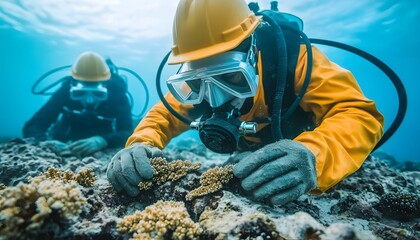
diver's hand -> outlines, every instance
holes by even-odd
[[[132,145],[119,151],[111,160],[107,169],[107,176],[109,181],[117,192],[124,192],[133,197],[137,195],[140,191],[138,185],[141,181],[151,180],[153,176],[153,170],[150,162],[150,158],[163,156],[162,151],[156,147],[145,145],[141,143],[135,143]]]
[[[100,150],[101,150],[107,146],[107,143],[105,139],[99,136],[94,136],[89,138],[78,140],[69,145],[68,148],[73,154],[86,155],[91,154]]]
[[[69,153],[68,144],[60,141],[58,140],[47,140],[42,143],[42,144],[46,146],[52,147],[56,153],[61,155]]]
[[[248,156],[253,153],[250,151],[245,151],[243,152],[235,152],[221,165],[225,166],[230,165],[234,165],[241,161],[244,158]]]
[[[315,157],[309,149],[300,143],[290,140],[280,140],[280,141],[267,145],[253,153],[242,159],[238,164],[234,166],[233,172],[235,176],[242,179],[241,184],[244,189],[252,192],[253,196],[258,200],[268,200],[275,205],[282,205],[294,200],[316,187],[316,182]]]

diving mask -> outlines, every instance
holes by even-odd
[[[252,38],[250,50],[246,53],[235,51],[230,51],[218,54],[207,58],[185,63],[182,65],[177,74],[170,76],[167,82],[168,88],[176,99],[184,104],[200,104],[204,99],[209,103],[211,107],[218,107],[235,97],[240,98],[244,98],[253,97],[256,93],[258,86],[258,77],[255,67],[256,63],[255,56],[255,38]]]
[[[108,89],[101,83],[89,83],[79,82],[70,87],[70,98],[75,101],[81,101],[82,103],[85,107],[90,106],[95,106],[95,107],[101,102],[107,100],[108,96]]]

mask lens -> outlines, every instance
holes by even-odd
[[[247,93],[251,92],[250,84],[249,83],[242,72],[241,71],[237,71],[235,72],[222,74],[214,76],[212,76],[212,78],[229,89],[241,94],[242,93]]]
[[[94,85],[82,84],[80,83],[73,86],[70,89],[70,96],[72,100],[79,101],[83,101],[87,99],[87,98],[91,98],[95,101],[103,101],[107,99],[108,97],[108,92],[107,88],[101,85]]]
[[[97,98],[99,100],[105,100],[107,97],[107,92],[101,91],[92,91],[92,93],[96,99]]]
[[[72,91],[71,92],[71,98],[74,100],[79,100],[85,97],[87,93],[86,91],[80,90],[74,90]]]
[[[202,82],[201,79],[194,79],[192,80],[184,81],[168,83],[168,86],[174,96],[180,100],[181,102],[194,104],[197,103],[202,100],[201,92],[202,92],[201,86]]]

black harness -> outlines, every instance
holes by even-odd
[[[287,51],[287,63],[281,63],[283,64],[287,64],[287,75],[283,98],[281,128],[282,128],[283,138],[292,139],[304,131],[312,130],[316,127],[313,121],[313,113],[305,112],[299,105],[294,111],[287,120],[283,116],[296,98],[294,86],[295,80],[295,70],[299,55],[300,46],[302,42],[299,36],[289,31],[284,30],[283,32],[285,39]],[[273,101],[277,82],[279,81],[277,75],[276,75],[279,64],[279,59],[276,55],[276,51],[273,51],[273,47],[276,43],[275,37],[271,28],[268,24],[262,23],[255,31],[257,39],[257,47],[261,53],[262,63],[263,84],[265,97],[265,101],[268,107],[269,114],[272,114]],[[262,142],[256,145],[247,143],[242,137],[240,143],[241,148],[247,148],[253,150],[274,141],[270,125],[266,127],[257,132],[254,136],[260,138]]]

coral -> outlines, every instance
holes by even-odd
[[[217,191],[222,189],[223,185],[228,183],[233,177],[233,165],[229,165],[224,167],[218,167],[210,169],[201,175],[200,182],[201,186],[198,188],[193,190],[186,195],[186,200],[192,200],[193,198],[209,194]]]
[[[52,180],[60,180],[62,178],[62,174],[60,170],[56,168],[52,167],[50,167],[43,175],[48,178]]]
[[[67,218],[75,215],[79,215],[86,204],[86,200],[75,182],[73,181],[66,183],[59,179],[51,179],[46,176],[53,172],[52,170],[50,173],[36,177],[30,179],[29,184],[21,183],[14,187],[9,187],[3,190],[0,199],[0,235],[7,237],[17,238],[21,236],[36,234],[43,224],[50,218],[58,219],[63,218]]]
[[[136,234],[137,238],[142,238],[141,233],[136,230],[138,222],[133,221],[131,233],[122,234],[116,227],[123,216],[133,214],[160,200],[169,201],[183,201],[191,219],[202,229],[202,233],[193,238],[198,239],[273,239],[277,238],[296,239],[405,239],[420,239],[420,225],[417,218],[404,221],[386,219],[377,207],[382,197],[386,199],[389,192],[407,192],[420,195],[418,172],[402,173],[397,170],[389,168],[381,159],[370,157],[364,162],[360,169],[323,194],[319,195],[304,195],[291,203],[281,206],[273,206],[254,201],[247,192],[235,187],[240,185],[240,179],[234,178],[219,191],[197,198],[192,201],[185,201],[185,197],[188,192],[200,186],[200,174],[225,162],[229,156],[211,152],[191,151],[190,141],[185,141],[185,146],[179,147],[173,141],[174,149],[165,148],[164,152],[168,165],[172,160],[185,159],[193,163],[201,162],[201,166],[197,173],[188,174],[175,181],[167,180],[165,174],[160,179],[167,182],[159,185],[155,182],[147,182],[154,188],[134,198],[125,196],[114,189],[107,179],[106,172],[107,162],[121,149],[107,149],[85,158],[71,155],[65,156],[55,153],[54,149],[46,144],[28,139],[16,139],[11,142],[0,144],[0,188],[7,188],[0,191],[0,240],[7,239],[125,239]],[[60,200],[68,197],[48,196],[65,191],[55,185],[79,188],[87,202],[81,206],[64,206],[60,208]],[[76,173],[85,168],[94,169],[97,180],[94,187],[85,188],[75,182]],[[30,181],[45,181],[44,187],[51,190],[42,197],[33,183],[28,182],[29,176],[36,176],[48,171],[48,177],[36,178]],[[173,238],[173,230],[169,228],[162,238],[169,239]],[[150,235],[144,236],[149,239],[157,236],[158,231],[154,230]],[[15,189],[14,198],[10,197],[9,189]],[[29,184],[16,186],[20,181]],[[61,170],[46,171],[51,167]],[[168,208],[158,211],[168,213]],[[4,205],[8,200],[10,205]],[[52,201],[57,202],[54,207]]]
[[[0,184],[0,190],[2,190],[6,188],[7,187],[3,184]]]
[[[63,181],[64,182],[74,181],[76,177],[74,173],[71,171],[65,171],[62,176],[61,178]]]
[[[137,211],[132,215],[124,217],[118,224],[118,230],[121,232],[126,232],[133,233],[133,239],[196,239],[202,232],[202,230],[198,224],[193,222],[190,218],[183,202],[166,201],[168,202],[158,201],[159,202],[147,207],[143,212]]]
[[[93,170],[89,168],[80,170],[77,174],[74,174],[74,173],[70,171],[62,172],[58,169],[54,168],[50,168],[42,175],[49,179],[54,180],[61,180],[66,183],[70,182],[71,181],[75,181],[81,185],[85,187],[90,187],[94,186],[96,179]]]
[[[80,170],[75,177],[75,180],[81,185],[87,187],[91,187],[95,185],[96,178],[94,173],[92,169],[88,168],[86,169]]]
[[[165,158],[158,157],[151,159],[151,164],[154,171],[154,175],[152,181],[144,182],[139,183],[139,188],[142,190],[147,190],[152,188],[153,184],[161,185],[168,181],[174,181],[178,180],[184,176],[188,173],[193,171],[197,171],[201,165],[200,163],[194,164],[188,161],[178,160],[173,161],[168,163]]]
[[[412,193],[404,192],[397,192],[393,193],[388,193],[382,196],[378,205],[378,209],[385,215],[391,218],[402,220],[408,220],[412,218],[420,217],[420,195]]]

